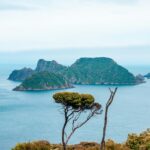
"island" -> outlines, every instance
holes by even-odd
[[[148,79],[150,79],[150,73],[147,74],[143,76],[146,77]]]
[[[139,74],[136,76],[136,81],[140,84],[141,83],[145,83],[145,79],[143,75]]]
[[[88,84],[97,85],[97,84],[104,85],[133,85],[138,83],[135,76],[126,69],[123,67],[117,64],[113,59],[104,57],[99,57],[97,58],[82,58],[78,59],[75,63],[70,66],[70,67],[63,71],[64,76],[72,83],[77,84],[90,85]]]
[[[46,71],[46,72],[59,73],[63,70],[67,68],[67,67],[62,65],[58,63],[54,60],[50,61],[45,61],[44,59],[40,59],[37,63],[37,65],[35,69],[33,70],[34,69],[24,67],[24,68],[17,70],[11,71],[13,72],[9,75],[8,80],[17,81],[23,81],[28,78],[32,76],[33,74]]]
[[[45,72],[42,72],[34,74],[32,76],[24,80],[20,85],[13,89],[15,91],[33,91],[46,90],[63,89],[69,88],[73,88],[73,86],[66,80],[60,75],[57,75],[53,73]]]
[[[72,65],[67,67],[56,62],[55,60],[49,61],[42,59],[39,60],[35,69],[34,70],[29,68],[24,68],[20,70],[16,70],[11,73],[8,79],[10,80],[17,81],[23,81],[23,83],[19,86],[14,89],[15,90],[44,90],[59,89],[68,88],[72,87],[73,84],[88,85],[134,85],[139,84],[144,82],[144,77],[143,79],[140,75],[136,76],[135,76],[125,68],[118,64],[112,59],[111,58],[103,57],[90,58],[84,57],[86,58],[81,58],[75,61]]]
[[[8,79],[14,81],[23,81],[27,78],[31,76],[36,72],[30,68],[26,68],[25,66],[25,68],[18,70],[11,71],[13,72],[9,75]]]

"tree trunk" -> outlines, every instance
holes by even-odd
[[[62,140],[63,150],[66,150],[66,146],[65,137],[65,129],[68,121],[67,112],[65,109],[65,120],[62,130]]]
[[[67,150],[66,149],[65,136],[65,131],[66,123],[65,123],[62,130],[62,140],[63,150]]]
[[[105,150],[105,139],[106,133],[107,121],[108,109],[107,105],[105,111],[104,125],[103,130],[103,134],[101,144],[100,150]]]
[[[117,91],[117,89],[116,87],[114,91],[113,91],[110,89],[109,89],[111,93],[110,97],[107,102],[106,104],[105,111],[104,124],[103,130],[103,134],[100,147],[100,150],[105,150],[105,139],[107,127],[107,119],[109,106],[110,106],[114,99],[114,97]]]

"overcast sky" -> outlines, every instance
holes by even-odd
[[[150,45],[150,0],[41,0],[0,0],[0,50],[11,50],[39,48],[45,48],[80,47],[90,47],[113,46],[143,45]]]
[[[17,51],[37,49],[49,49],[76,48],[91,48],[114,47],[130,47],[134,46],[138,47],[147,46],[147,50],[140,51],[139,57],[141,57],[142,52],[147,59],[146,62],[150,59],[150,54],[149,50],[150,42],[150,0],[41,0],[0,0],[0,51]],[[127,53],[128,57],[131,57],[130,53],[131,49],[127,51]],[[109,54],[114,52],[110,50]],[[93,53],[96,54],[96,51]],[[146,55],[149,53],[149,56]],[[121,53],[120,56],[121,59]]]

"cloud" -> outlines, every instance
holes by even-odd
[[[5,10],[27,10],[29,8],[26,7],[13,5],[0,5],[0,11]]]
[[[85,0],[81,1],[77,0],[76,1],[72,0],[57,0],[45,0],[41,1],[37,0],[21,0],[23,1],[16,0],[12,1],[6,0],[7,4],[17,6],[28,8],[36,8],[34,9],[30,9],[26,11],[22,11],[22,9],[0,11],[0,50],[20,50],[31,49],[58,48],[81,47],[104,47],[119,46],[146,45],[150,45],[149,38],[150,40],[150,9],[149,11],[150,2],[146,0],[141,0],[137,1],[133,0],[127,1],[121,1],[113,0],[113,2],[109,0],[105,1],[105,3],[97,0],[89,1],[91,0]]]
[[[89,0],[81,0],[83,1],[75,0],[77,1],[71,0],[72,1],[68,0],[41,0],[43,1],[39,0],[12,0],[14,1],[10,0],[1,0],[0,3],[0,10],[24,10],[34,8],[46,8],[58,6],[66,6],[64,5],[70,6],[84,4],[82,5],[89,4],[93,4],[91,3],[98,4],[106,4],[111,3],[124,5],[125,4],[135,4],[139,1],[135,0],[104,0],[106,1],[100,0],[93,0],[92,2]]]
[[[18,10],[28,10],[32,8],[28,5],[19,4],[14,1],[15,2],[10,1],[10,2],[7,0],[5,1],[0,1],[0,11],[5,11]]]
[[[47,7],[51,4],[51,0],[47,1],[49,0],[38,1],[40,0],[20,0],[22,1],[18,0],[12,0],[14,1],[10,0],[1,0],[0,3],[0,8],[1,12],[3,10],[27,10],[34,9],[43,8],[41,7],[45,8]]]

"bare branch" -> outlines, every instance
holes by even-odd
[[[85,124],[96,114],[97,110],[96,109],[92,111],[91,112],[85,120],[81,123],[75,126],[74,127],[75,122],[79,119],[79,117],[73,120],[72,126],[72,130],[68,137],[66,141],[66,145],[67,144],[71,137],[77,129],[81,127]],[[80,114],[81,114],[81,113],[80,112]],[[79,114],[79,116],[80,116],[80,115]]]
[[[74,130],[75,125],[75,121],[76,123],[79,118],[82,112],[83,111],[80,111],[73,120],[72,123],[72,130]]]
[[[100,150],[105,150],[105,140],[107,125],[107,119],[109,107],[112,103],[114,99],[114,97],[117,91],[117,89],[116,87],[114,91],[113,91],[109,88],[110,93],[111,93],[109,98],[106,104],[105,109],[104,125],[103,130],[103,134],[100,147]]]

